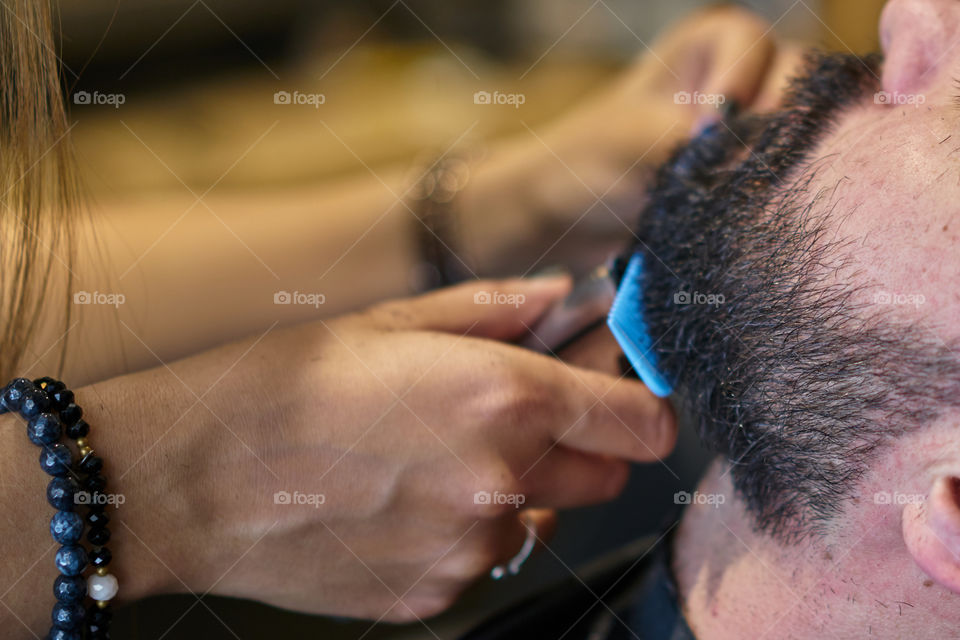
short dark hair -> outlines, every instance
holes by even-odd
[[[957,353],[923,327],[894,317],[892,312],[853,299],[870,284],[834,280],[841,267],[849,266],[849,242],[826,237],[827,220],[841,214],[827,189],[814,193],[811,186],[829,158],[813,159],[811,153],[845,108],[867,98],[876,90],[879,57],[810,54],[804,74],[791,84],[783,109],[769,116],[743,116],[716,124],[680,150],[660,169],[639,223],[636,249],[645,253],[646,277],[643,303],[661,368],[674,378],[706,444],[728,458],[733,482],[759,529],[785,541],[824,531],[854,490],[880,446],[935,419],[947,407],[960,405],[960,364]]]

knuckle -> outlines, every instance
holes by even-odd
[[[535,382],[526,377],[520,378],[513,376],[510,380],[502,380],[497,391],[494,395],[491,418],[501,426],[526,425],[538,423],[556,414],[557,401]]]
[[[515,510],[515,500],[508,499],[519,494],[520,485],[516,477],[504,463],[494,465],[490,465],[479,473],[476,481],[473,485],[469,501],[471,517],[487,520],[499,518]]]

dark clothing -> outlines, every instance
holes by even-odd
[[[670,569],[670,536],[665,534],[660,541],[651,537],[637,542],[613,554],[574,576],[526,600],[495,616],[467,634],[462,640],[643,640],[695,640],[679,608],[677,592]]]

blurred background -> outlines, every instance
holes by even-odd
[[[59,3],[65,80],[74,124],[73,135],[87,188],[96,203],[121,202],[132,208],[187,189],[235,194],[314,183],[409,161],[423,148],[445,148],[469,128],[472,141],[520,132],[559,113],[635,58],[665,25],[706,3],[695,0],[352,0],[271,0],[265,3],[248,0],[63,0]],[[453,638],[476,621],[616,547],[656,531],[673,506],[673,492],[692,487],[707,459],[689,428],[684,428],[677,452],[663,464],[636,468],[626,494],[613,504],[563,513],[551,550],[535,557],[520,576],[504,584],[478,584],[453,611],[425,625],[398,626],[326,619],[287,613],[256,604],[212,597],[162,596],[129,606],[118,613],[114,637],[135,639],[309,637],[336,639]],[[743,3],[770,20],[778,34],[815,46],[863,53],[877,49],[876,26],[882,0],[757,0]],[[483,108],[471,98],[479,85],[527,96],[522,107]],[[275,95],[293,91],[322,96],[322,104],[278,104]],[[122,95],[122,103],[96,103],[93,93]]]
[[[280,122],[223,179],[219,186],[243,188],[310,181],[358,169],[358,156],[371,167],[406,158],[427,146],[448,144],[476,121],[472,136],[483,138],[521,129],[520,120],[533,124],[555,115],[639,54],[664,25],[707,3],[697,0],[486,0],[447,2],[427,0],[363,0],[350,2],[290,0],[263,2],[232,0],[64,0],[60,2],[66,82],[71,92],[123,93],[122,120],[101,105],[74,104],[75,134],[90,186],[98,196],[180,186],[177,177],[192,187],[207,188],[278,119],[273,93],[284,90],[324,94],[323,108],[286,109]],[[773,23],[778,33],[825,47],[865,52],[876,48],[876,25],[882,1],[756,0],[745,3]],[[528,97],[521,109],[482,109],[470,99],[479,82]],[[142,147],[145,142],[163,162]]]

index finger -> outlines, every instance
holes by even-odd
[[[677,434],[676,418],[672,406],[667,400],[656,397],[641,381],[630,378],[617,377],[573,366],[556,360],[550,380],[555,398],[562,399],[559,403],[561,414],[549,427],[551,438],[567,447],[589,453],[604,455],[640,462],[659,460],[670,453],[675,445]]]

